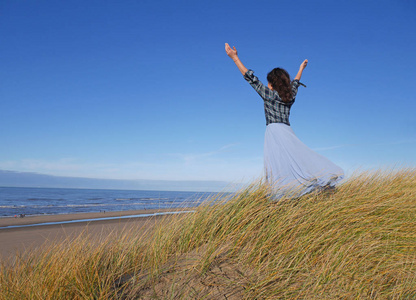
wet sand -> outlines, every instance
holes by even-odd
[[[28,249],[32,249],[40,246],[50,241],[58,241],[67,238],[74,238],[85,231],[94,238],[102,238],[111,233],[120,233],[124,230],[134,228],[138,234],[142,234],[146,231],[154,227],[155,224],[166,217],[162,215],[147,217],[130,217],[118,219],[98,220],[102,218],[120,217],[179,211],[184,209],[155,209],[153,210],[144,210],[130,211],[91,213],[39,216],[28,216],[24,218],[0,218],[0,228],[9,226],[32,225],[25,227],[13,227],[0,229],[0,260],[13,258],[17,253],[21,253]],[[46,224],[52,222],[64,222],[78,220],[82,222],[57,224]]]

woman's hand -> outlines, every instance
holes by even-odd
[[[245,75],[248,70],[243,64],[238,57],[237,51],[235,47],[231,48],[228,43],[225,43],[225,50],[228,56],[233,59],[234,62],[242,74],[243,75]]]
[[[306,68],[308,61],[306,58],[301,64],[298,72],[295,78],[295,80],[300,80],[304,69]]]
[[[234,60],[238,59],[238,56],[237,51],[235,47],[235,45],[232,49],[227,42],[226,44],[225,42],[225,50],[228,56]]]
[[[304,70],[306,68],[308,61],[309,60],[305,59],[300,66],[300,69]]]

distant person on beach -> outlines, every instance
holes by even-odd
[[[227,54],[234,62],[244,77],[264,101],[264,106],[266,121],[266,128],[264,146],[264,166],[266,179],[268,183],[279,189],[282,194],[292,191],[297,197],[317,189],[332,187],[343,178],[344,173],[342,169],[324,157],[310,149],[297,138],[289,123],[290,110],[295,100],[299,85],[303,85],[300,81],[303,72],[307,65],[308,60],[303,61],[295,78],[292,82],[287,71],[277,67],[267,74],[268,86],[263,85],[251,70],[247,69],[240,60],[235,47],[231,48],[228,43],[225,43],[225,50]]]

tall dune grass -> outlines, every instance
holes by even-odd
[[[28,253],[12,263],[3,264],[0,271],[0,299],[171,299],[175,298],[216,299],[221,293],[231,299],[416,299],[416,169],[404,169],[394,172],[359,173],[345,182],[332,192],[312,193],[297,199],[283,198],[279,201],[271,201],[273,193],[269,187],[261,182],[255,183],[229,198],[224,197],[199,207],[195,213],[168,218],[144,236],[138,236],[134,230],[128,230],[122,235],[105,237],[101,242],[91,242],[87,235],[59,244],[46,246],[42,251]]]

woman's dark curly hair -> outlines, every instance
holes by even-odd
[[[292,91],[290,77],[287,71],[281,68],[275,68],[267,74],[267,79],[273,88],[273,90],[277,91],[279,95],[283,102],[290,102],[292,99]]]

